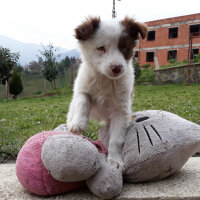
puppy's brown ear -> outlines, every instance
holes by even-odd
[[[100,18],[98,17],[90,17],[85,20],[87,21],[85,21],[75,29],[75,38],[79,40],[86,40],[93,35],[99,26],[100,20]]]
[[[138,35],[140,34],[143,40],[146,36],[148,31],[148,28],[146,24],[138,22],[135,22],[135,20],[131,18],[127,17],[125,19],[121,21],[122,27],[123,25],[125,29],[123,30],[127,33],[135,40],[138,39]]]

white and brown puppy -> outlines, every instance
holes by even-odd
[[[147,26],[144,24],[136,22],[131,18],[126,17],[123,21],[101,21],[100,18],[92,17],[89,18],[75,29],[75,36],[78,41],[80,47],[82,63],[79,70],[75,83],[73,97],[67,117],[67,126],[70,131],[74,133],[81,133],[86,130],[88,121],[90,116],[99,121],[102,120],[109,124],[110,130],[110,138],[108,152],[108,162],[114,165],[122,171],[124,166],[123,164],[121,152],[126,130],[131,113],[131,108],[132,100],[131,95],[133,91],[134,79],[134,73],[132,63],[133,49],[140,34],[142,38],[145,38],[147,31]]]

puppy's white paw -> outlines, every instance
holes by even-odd
[[[87,126],[87,122],[86,122],[83,120],[79,121],[72,121],[68,123],[67,127],[70,132],[77,134],[81,134],[86,130]]]
[[[108,155],[107,160],[107,162],[115,167],[121,171],[121,173],[123,173],[125,169],[125,166],[123,161],[121,157],[120,159],[120,156],[114,156]]]

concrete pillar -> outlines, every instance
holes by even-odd
[[[154,57],[155,69],[159,69],[160,68],[157,56],[157,52],[155,52]]]

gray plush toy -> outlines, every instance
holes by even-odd
[[[86,180],[87,185],[91,191],[91,192],[104,199],[109,199],[114,197],[120,194],[122,187],[123,180],[122,179],[122,175],[120,171],[106,162],[106,155],[103,153],[99,153],[95,145],[93,144],[85,138],[77,135],[67,134],[64,132],[60,135],[55,135],[48,138],[43,145],[41,158],[46,168],[55,179],[59,181],[66,182],[74,182]],[[61,126],[57,131],[62,129],[65,126]]]
[[[169,112],[157,110],[148,110],[134,113],[128,127],[125,142],[122,151],[123,160],[126,167],[125,173],[123,175],[124,180],[128,182],[142,182],[159,180],[169,176],[179,170],[193,154],[200,150],[200,126]],[[103,143],[106,148],[108,146],[109,136],[108,131],[110,127],[106,126],[99,131],[99,138]]]
[[[133,182],[155,181],[166,177],[178,171],[192,155],[200,149],[200,126],[184,119],[174,114],[165,111],[149,110],[134,113],[127,130],[126,140],[122,150],[123,158],[126,168],[126,169],[123,175],[124,181]],[[91,192],[104,199],[110,199],[120,194],[122,187],[122,175],[119,170],[109,165],[106,161],[106,155],[98,152],[97,147],[83,137],[69,134],[63,134],[49,137],[44,144],[42,150],[42,161],[53,177],[58,180],[67,182],[85,180]],[[99,140],[107,147],[109,140],[109,126],[104,126],[99,133]],[[65,125],[62,125],[55,129],[57,131],[67,132]]]

